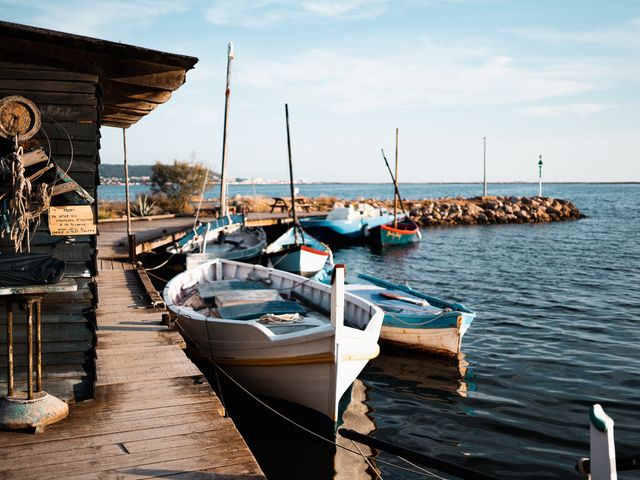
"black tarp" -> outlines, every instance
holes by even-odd
[[[65,263],[49,255],[30,253],[20,253],[16,254],[4,254],[0,255],[0,286],[6,287],[13,286],[52,284],[59,282],[63,276]]]

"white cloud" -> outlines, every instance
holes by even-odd
[[[640,45],[640,16],[630,20],[626,23],[613,28],[603,28],[580,31],[561,31],[548,28],[534,27],[519,28],[505,30],[521,38],[554,44],[589,44],[606,47],[611,47],[627,49],[637,49]]]
[[[552,117],[556,118],[578,116],[584,116],[589,114],[596,113],[614,108],[614,106],[610,104],[588,103],[575,103],[573,104],[555,105],[535,106],[529,107],[522,110],[528,115],[540,117]]]
[[[150,27],[161,17],[182,12],[187,9],[187,0],[113,0],[107,1],[85,0],[74,0],[68,1],[56,0],[44,2],[35,0],[0,0],[0,7],[17,9],[16,13],[17,21],[39,27],[77,34],[113,38],[117,38],[117,35],[134,31],[138,29]]]
[[[395,48],[391,51],[378,48],[375,55],[353,52],[313,50],[282,60],[247,59],[239,68],[238,81],[249,86],[268,90],[274,95],[328,108],[338,112],[354,113],[385,108],[421,108],[449,106],[500,105],[518,104],[591,92],[604,88],[609,71],[607,67],[586,61],[568,60],[525,62],[493,52],[488,47],[466,48],[466,44],[440,45],[427,41],[412,43],[411,49]]]
[[[374,17],[383,14],[390,0],[309,0],[305,1],[287,0],[215,0],[205,11],[206,20],[216,25],[250,27],[264,27],[283,22],[298,21],[311,21],[316,19],[349,20]]]

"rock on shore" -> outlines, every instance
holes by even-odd
[[[448,199],[426,200],[418,202],[410,202],[410,215],[423,226],[444,225],[495,224],[547,222],[578,219],[584,217],[576,206],[568,200],[543,197],[508,197],[487,196],[467,199]]]
[[[456,198],[405,200],[404,204],[413,219],[423,226],[524,223],[547,222],[579,219],[584,217],[576,206],[569,200],[544,197],[485,196],[465,199],[460,197]],[[355,208],[360,202],[393,210],[393,201],[389,200],[384,201],[362,198],[356,201],[341,200],[334,197],[321,197],[319,198],[305,198],[305,204],[313,211],[329,211],[337,201],[344,205],[353,204]],[[258,199],[250,197],[235,198],[238,208],[253,212],[264,211],[268,212],[271,199]]]

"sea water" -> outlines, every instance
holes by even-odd
[[[556,184],[544,186],[544,195],[569,199],[587,216],[582,220],[554,223],[423,228],[423,241],[417,245],[379,251],[360,246],[333,251],[337,262],[346,263],[350,280],[359,272],[371,273],[448,300],[461,302],[478,313],[463,342],[464,361],[449,366],[426,356],[385,351],[368,365],[362,375],[355,425],[376,438],[504,479],[581,478],[574,468],[577,458],[589,455],[589,407],[599,402],[615,422],[616,449],[619,456],[638,454],[640,443],[640,184]],[[317,440],[293,427],[267,426],[262,406],[248,407],[259,420],[241,420],[241,432],[246,436],[269,478],[330,478],[343,464]],[[329,195],[346,198],[391,197],[394,191],[379,185],[334,185],[301,185],[301,195]],[[408,198],[480,195],[482,185],[403,185],[400,190]],[[425,478],[421,475],[391,467],[387,462],[416,469],[392,456],[379,452],[372,462],[384,479]],[[490,195],[537,195],[537,184],[489,185]],[[371,468],[364,462],[337,473],[335,478],[376,478]],[[255,186],[258,194],[285,196],[288,186]],[[639,478],[637,471],[618,474],[620,479]],[[252,194],[252,185],[230,193]]]

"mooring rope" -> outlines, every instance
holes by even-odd
[[[247,395],[265,408],[284,420],[289,423],[322,441],[330,444],[336,447],[361,457],[361,453],[339,444],[326,438],[291,419],[269,405],[253,394],[237,381],[228,373],[209,355],[201,348],[178,322],[179,317],[174,324],[201,353],[212,362],[216,370],[218,370]],[[444,478],[425,469],[415,470],[378,459],[375,461],[387,466],[432,478],[443,480]],[[397,457],[402,460],[404,459]]]

